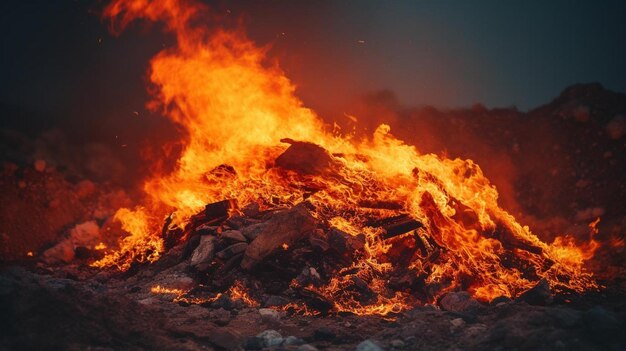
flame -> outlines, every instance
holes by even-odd
[[[151,293],[156,294],[171,295],[175,295],[172,301],[176,303],[181,302],[192,304],[199,304],[210,303],[215,301],[219,299],[222,295],[220,292],[213,297],[206,297],[202,298],[198,297],[190,297],[186,296],[190,291],[176,288],[170,288],[164,287],[160,285],[156,285],[150,288]]]
[[[246,305],[252,307],[258,307],[260,304],[250,296],[244,287],[239,281],[235,281],[235,283],[230,287],[228,291],[229,295],[232,300],[237,300],[242,301]]]
[[[324,286],[306,287],[333,301],[335,310],[364,314],[386,314],[400,311],[418,303],[431,302],[447,291],[466,289],[478,299],[487,300],[501,295],[515,297],[545,277],[556,290],[583,291],[598,286],[584,268],[585,261],[591,258],[598,246],[593,237],[588,245],[578,245],[568,236],[557,237],[552,244],[545,243],[498,205],[498,192],[472,160],[450,159],[431,154],[424,154],[392,136],[388,125],[380,125],[370,138],[341,135],[329,129],[313,111],[304,107],[294,93],[295,88],[275,61],[266,58],[267,48],[259,48],[238,29],[207,29],[208,7],[195,1],[147,0],[115,0],[105,9],[104,17],[110,19],[114,31],[121,31],[131,22],[138,19],[164,23],[164,29],[175,36],[177,44],[160,52],[150,61],[149,78],[154,96],[148,107],[160,112],[181,127],[183,149],[173,172],[157,172],[144,183],[147,198],[143,206],[132,209],[120,209],[115,215],[129,235],[120,242],[120,248],[93,264],[97,267],[115,266],[125,271],[133,261],[154,262],[165,249],[161,235],[163,218],[174,212],[172,224],[182,226],[208,203],[226,199],[235,199],[242,206],[252,203],[294,205],[306,198],[316,209],[315,215],[348,234],[365,236],[364,252],[353,265],[338,271]],[[423,232],[434,240],[424,242],[428,252],[414,256],[407,262],[398,262],[393,255],[394,244],[381,238],[382,230],[366,225],[366,217],[391,215],[389,210],[363,208],[359,203],[390,199],[400,204],[403,211],[424,225]],[[272,168],[273,162],[288,146],[279,142],[284,138],[315,143],[328,151],[337,167],[332,176],[312,175],[304,177]],[[423,301],[405,291],[388,292],[384,276],[402,265],[435,291]],[[375,301],[364,304],[349,293],[357,278],[365,280],[377,295]],[[257,304],[238,283],[229,290],[230,296],[252,306]],[[393,239],[400,245],[417,245],[413,234]],[[305,189],[305,184],[315,184],[319,190],[310,196]],[[525,262],[525,268],[504,264],[504,260]],[[223,172],[223,165],[231,166],[232,172]],[[512,241],[522,247],[510,246]]]

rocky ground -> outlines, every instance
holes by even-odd
[[[199,305],[182,301],[174,302],[172,294],[156,294],[150,291],[156,281],[183,289],[193,280],[170,269],[151,267],[123,275],[94,271],[86,267],[70,266],[52,269],[27,265],[6,267],[0,272],[0,349],[5,350],[201,350],[369,350],[625,350],[626,338],[623,332],[626,322],[624,287],[614,284],[603,292],[579,296],[548,298],[541,294],[515,301],[499,299],[487,305],[468,299],[464,293],[456,293],[441,300],[438,305],[427,305],[386,317],[360,316],[344,313],[338,315],[306,316],[279,311],[263,306],[251,307],[234,300],[220,300]]]
[[[580,296],[550,296],[545,289],[515,301],[499,299],[488,304],[480,304],[461,293],[451,294],[434,305],[423,306],[388,317],[358,316],[347,313],[311,316],[276,310],[266,298],[256,307],[228,297],[201,303],[179,299],[177,294],[151,292],[156,285],[187,291],[198,284],[197,278],[165,258],[153,265],[134,266],[125,274],[85,267],[86,259],[101,254],[90,249],[101,242],[112,247],[119,236],[119,224],[111,219],[116,209],[130,204],[130,197],[114,179],[124,178],[120,163],[103,147],[54,147],[67,144],[46,133],[33,141],[2,131],[0,186],[3,204],[0,208],[0,350],[193,350],[197,349],[354,350],[626,350],[626,297],[624,227],[624,167],[626,95],[607,91],[594,84],[569,87],[551,103],[524,114],[512,108],[487,110],[480,106],[460,111],[438,111],[431,109],[398,111],[398,122],[390,121],[398,136],[412,142],[413,135],[420,150],[476,159],[499,189],[505,206],[550,242],[552,233],[569,233],[585,239],[589,222],[601,216],[599,240],[603,244],[591,269],[607,288]]]

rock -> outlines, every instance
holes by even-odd
[[[506,296],[500,296],[491,300],[489,304],[493,306],[499,306],[502,304],[508,303],[512,301],[511,298],[510,298]]]
[[[212,236],[201,236],[200,241],[193,253],[190,262],[191,266],[196,267],[201,264],[205,263],[209,263],[213,260],[214,256],[215,248],[215,243],[216,239]]]
[[[552,303],[553,299],[551,289],[547,280],[541,279],[536,286],[526,291],[519,296],[518,299],[527,303],[531,305],[535,305],[544,306]]]
[[[475,300],[466,292],[450,292],[443,296],[439,303],[442,308],[443,309],[450,312],[455,312],[467,314],[474,314],[480,311],[483,307],[479,302]]]
[[[227,219],[229,215],[231,210],[237,209],[237,201],[234,199],[230,199],[226,200],[220,201],[206,205],[204,213],[207,219],[211,223]]]
[[[297,337],[293,336],[288,336],[288,337],[284,339],[283,345],[304,345],[305,343],[305,341]]]
[[[356,351],[383,351],[383,349],[375,342],[369,339],[366,340],[358,344],[356,348]]]
[[[220,309],[215,310],[210,313],[210,316],[214,323],[220,326],[224,326],[230,323],[231,317],[231,313],[223,308],[218,308]]]
[[[249,337],[244,341],[243,345],[245,350],[259,350],[264,348],[265,347],[264,343],[264,339],[254,336],[253,337]]]
[[[280,141],[291,144],[275,161],[276,166],[286,170],[291,170],[303,175],[327,175],[337,173],[339,165],[327,151],[318,145],[312,143],[295,141],[290,139],[283,139]]]
[[[284,340],[282,336],[279,332],[269,329],[271,330],[266,330],[258,334],[256,337],[261,339],[262,341],[262,345],[265,347],[273,347],[278,346],[282,344]]]
[[[266,299],[265,304],[266,307],[275,306],[281,306],[285,305],[290,301],[282,296],[272,295]]]
[[[317,329],[314,331],[313,338],[316,340],[326,341],[336,339],[336,334],[329,328],[324,327]]]
[[[245,251],[244,257],[241,263],[241,267],[248,270],[254,267],[266,257],[276,250],[281,249],[283,244],[292,245],[297,241],[305,237],[316,228],[316,221],[302,203],[288,210],[279,211],[275,212],[267,222],[267,226],[264,229],[250,244]]]
[[[47,264],[68,263],[74,259],[75,252],[72,243],[68,240],[63,240],[54,246],[46,250],[41,256],[42,260]]]
[[[319,350],[315,347],[309,344],[302,344],[304,345],[300,345],[297,349],[296,347],[296,351],[317,351]]]
[[[273,309],[267,308],[260,308],[258,311],[261,316],[262,321],[269,324],[276,323],[280,320],[280,313],[277,311]]]
[[[233,307],[233,302],[231,298],[226,294],[222,294],[218,299],[214,301],[209,303],[209,306],[213,308],[222,308],[226,310],[231,310]]]
[[[220,238],[235,242],[246,242],[247,240],[246,238],[240,231],[236,230],[228,230],[221,233]]]
[[[398,339],[393,339],[390,343],[390,345],[394,348],[399,349],[404,348],[405,344],[402,340]]]
[[[261,223],[253,224],[249,226],[241,228],[240,230],[243,235],[250,241],[252,241],[255,239],[264,231],[268,224],[264,222]]]
[[[229,246],[223,250],[217,253],[217,256],[223,259],[227,259],[245,251],[248,247],[248,244],[244,242],[239,242],[241,243],[236,243]]]
[[[221,348],[228,350],[242,350],[241,343],[242,345],[242,337],[240,333],[230,328],[219,328],[210,332],[208,336],[208,340],[213,344]]]
[[[200,225],[194,229],[195,232],[202,235],[211,235],[218,234],[221,230],[219,226],[212,225],[208,224],[205,223]]]
[[[332,228],[328,234],[328,245],[340,253],[352,252],[363,248],[365,241],[365,237],[361,235],[357,236],[352,236],[336,228]]]
[[[454,328],[459,328],[465,325],[465,321],[461,318],[454,318],[456,319],[452,319],[450,322]]]
[[[203,236],[195,234],[188,238],[181,253],[181,260],[185,260],[190,257],[198,246],[200,242],[200,241]]]
[[[253,202],[243,207],[242,210],[241,210],[246,217],[257,217],[260,213],[260,207],[258,203],[254,202]]]

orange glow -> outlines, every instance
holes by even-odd
[[[97,250],[103,250],[107,248],[106,244],[105,244],[101,242],[95,246],[94,249]]]
[[[251,297],[243,286],[238,280],[228,290],[229,295],[232,300],[237,300],[241,301],[246,305],[250,307],[258,307],[259,303]]]
[[[553,289],[581,291],[598,287],[591,275],[584,270],[584,263],[592,257],[599,245],[591,238],[588,244],[578,245],[568,236],[557,237],[552,244],[545,243],[498,205],[498,192],[472,160],[453,159],[422,153],[393,136],[388,125],[380,125],[371,137],[362,139],[332,132],[312,110],[305,108],[294,93],[295,87],[274,61],[268,60],[265,48],[259,48],[240,30],[218,29],[211,31],[197,23],[208,13],[205,6],[194,1],[146,0],[114,0],[104,12],[119,31],[136,18],[165,23],[165,30],[176,35],[177,44],[158,53],[150,62],[149,77],[154,97],[149,106],[165,115],[183,130],[183,151],[171,173],[156,173],[143,184],[147,199],[142,207],[118,210],[116,217],[130,235],[121,240],[119,249],[108,254],[93,266],[128,269],[132,262],[154,262],[164,250],[161,232],[164,218],[174,212],[172,225],[184,226],[190,216],[202,210],[206,204],[225,199],[236,199],[241,208],[251,202],[292,206],[307,199],[315,209],[315,216],[350,235],[365,235],[364,251],[351,266],[340,271],[323,286],[307,287],[333,302],[335,311],[382,315],[401,311],[417,304],[434,301],[445,292],[464,289],[480,300],[489,300],[498,296],[514,297],[533,286],[542,278],[548,279]],[[382,239],[382,230],[367,225],[367,218],[394,215],[392,211],[361,206],[381,199],[400,204],[403,212],[424,224],[417,234],[432,238],[424,255],[414,255],[409,262],[397,262],[392,252],[393,245],[409,245],[414,235],[398,237],[391,241]],[[274,160],[289,146],[279,141],[284,138],[315,143],[329,152],[336,167],[333,175],[301,175],[273,167]],[[399,291],[389,293],[384,275],[396,269],[400,264],[435,290],[427,301],[421,301],[407,292]],[[351,292],[357,278],[368,282],[368,288],[376,293],[376,300],[363,304]],[[252,307],[258,305],[237,282],[227,293]],[[503,263],[504,259],[524,261],[525,269]],[[220,165],[232,166],[234,173],[218,172]],[[320,191],[309,194],[306,185],[312,184]],[[288,306],[302,312],[296,304]],[[511,247],[511,241],[522,246]]]
[[[215,295],[217,296],[204,298],[192,297],[187,297],[186,295],[188,291],[180,289],[173,288],[169,288],[158,285],[151,287],[151,293],[156,294],[170,295],[174,295],[173,302],[184,302],[190,304],[200,304],[214,302],[222,296],[221,292]]]

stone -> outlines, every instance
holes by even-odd
[[[468,314],[474,314],[480,311],[483,307],[479,302],[475,300],[466,292],[452,292],[445,294],[439,303],[442,308],[447,311]]]
[[[246,217],[257,217],[260,213],[260,207],[258,203],[254,202],[253,202],[243,207],[242,210],[241,210]]]
[[[228,230],[221,233],[220,238],[235,242],[246,242],[247,240],[245,236],[238,230]]]
[[[454,328],[459,328],[465,325],[465,321],[461,318],[454,318],[456,319],[452,319],[450,322]]]
[[[266,307],[275,306],[282,306],[286,305],[289,301],[289,300],[281,296],[275,295],[271,295],[266,299],[265,304]]]
[[[552,292],[549,284],[547,280],[541,279],[536,286],[526,291],[519,296],[518,299],[532,305],[544,306],[552,303],[553,299]]]
[[[405,344],[404,341],[403,341],[399,339],[393,339],[390,343],[390,345],[394,348],[399,349],[404,348]]]
[[[302,203],[288,210],[276,211],[266,223],[268,224],[261,233],[250,243],[245,251],[244,257],[241,263],[243,269],[250,270],[265,258],[276,250],[281,249],[284,244],[291,246],[299,240],[307,237],[316,227],[316,221]]]
[[[245,251],[248,247],[248,244],[244,242],[239,242],[241,243],[236,243],[229,246],[223,250],[217,253],[217,256],[223,259],[227,259]]]
[[[274,330],[269,329],[257,334],[257,336],[256,337],[261,339],[264,347],[273,347],[281,345],[283,343],[284,339],[280,333]]]
[[[289,139],[282,139],[281,142],[292,144],[274,161],[276,166],[286,170],[291,170],[303,175],[325,175],[336,174],[339,167],[339,165],[325,149],[313,143],[296,141]]]
[[[296,347],[296,351],[317,351],[319,350],[315,347],[309,344],[302,344],[304,345],[300,345],[297,349]]]
[[[381,347],[375,342],[369,339],[363,341],[357,345],[356,350],[357,351],[383,351],[382,347]]]
[[[223,308],[220,308],[215,310],[210,313],[210,316],[214,323],[220,326],[224,326],[230,323],[231,317],[231,313]]]
[[[249,337],[244,341],[243,345],[245,350],[259,350],[264,348],[265,347],[264,343],[264,339],[254,336],[253,337]]]
[[[261,308],[258,310],[262,320],[265,323],[277,323],[280,319],[280,313],[277,311],[273,309],[269,308]]]
[[[332,340],[336,338],[336,334],[329,328],[323,327],[322,328],[316,329],[313,334],[313,338],[316,340],[321,340],[325,341]]]
[[[254,224],[244,227],[240,229],[241,233],[250,241],[252,241],[258,237],[266,228],[268,224],[266,222],[262,222],[260,223]]]
[[[230,328],[219,328],[210,332],[208,336],[208,340],[213,344],[221,348],[228,350],[242,350],[241,343],[242,345],[242,337],[240,333]]]
[[[510,298],[506,296],[500,296],[491,300],[489,304],[493,306],[499,306],[502,304],[504,304],[508,303],[512,301],[511,298]]]
[[[288,336],[288,337],[284,339],[283,345],[304,345],[305,343],[305,341],[304,340],[294,336]]]
[[[201,264],[205,263],[209,263],[213,260],[215,251],[215,243],[216,239],[212,236],[201,236],[200,241],[193,253],[190,262],[191,266],[195,267]]]

